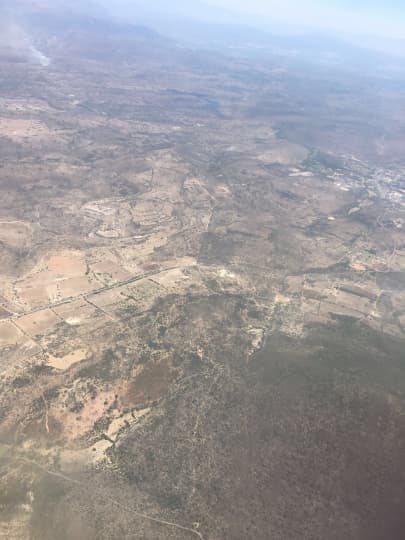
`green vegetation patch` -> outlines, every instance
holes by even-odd
[[[30,384],[31,383],[31,379],[27,376],[17,376],[13,381],[12,385],[13,383],[14,388],[21,388]]]
[[[102,359],[98,362],[94,364],[89,365],[81,369],[78,373],[79,377],[86,378],[92,378],[101,380],[106,381],[111,379],[115,363],[119,360],[116,354],[112,349],[107,349],[103,354]]]
[[[213,278],[209,278],[204,281],[205,285],[208,289],[213,291],[216,292],[220,292],[221,290],[221,288],[218,282],[218,281]]]

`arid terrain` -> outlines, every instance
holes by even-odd
[[[18,540],[192,539],[211,540],[399,540],[405,536],[405,157],[405,71],[358,72],[275,57],[260,59],[189,50],[142,27],[93,24],[86,19],[63,19],[32,13],[29,33],[40,56],[3,44],[0,50],[0,538]]]

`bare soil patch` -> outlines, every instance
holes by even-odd
[[[123,268],[117,264],[111,261],[103,261],[95,264],[91,266],[91,270],[107,283],[123,281],[131,277],[131,274]]]
[[[60,306],[56,306],[54,310],[60,317],[64,319],[66,323],[72,326],[76,326],[87,323],[91,322],[92,319],[97,311],[98,310],[83,299],[79,299]]]
[[[16,221],[12,221],[8,222],[0,221],[0,241],[11,247],[16,248],[22,247],[28,242],[32,235],[32,231],[30,226],[22,222]]]
[[[71,440],[74,440],[87,433],[93,428],[95,423],[103,417],[108,409],[114,401],[116,392],[114,389],[100,390],[95,397],[89,397],[82,409],[78,412],[70,412],[66,413],[60,417],[60,421],[64,424],[63,432],[66,437]]]
[[[50,271],[56,274],[61,275],[67,277],[83,275],[86,271],[86,265],[83,259],[83,255],[79,252],[72,252],[66,251],[51,256],[48,261],[47,266]]]
[[[17,329],[15,325],[9,322],[2,322],[0,325],[0,345],[9,345],[16,344],[20,342],[23,336],[22,332]]]
[[[90,278],[86,276],[81,276],[79,277],[73,277],[62,281],[59,285],[60,294],[62,298],[68,298],[72,296],[76,296],[81,294],[90,292],[100,287],[100,284]]]
[[[10,312],[9,312],[5,309],[1,307],[0,308],[0,320],[8,318],[10,316]]]
[[[31,119],[0,118],[0,132],[15,142],[20,142],[25,139],[39,138],[40,139],[47,138],[55,135],[45,124],[37,120]]]
[[[31,336],[41,335],[45,334],[50,330],[56,325],[61,322],[58,316],[49,309],[45,309],[32,314],[26,315],[20,318],[16,322],[17,326],[26,333]]]
[[[64,370],[68,369],[73,365],[86,359],[87,355],[87,351],[84,349],[80,349],[73,351],[65,356],[60,358],[53,356],[49,358],[47,363],[52,367],[59,370]]]

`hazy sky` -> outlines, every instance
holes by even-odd
[[[280,0],[204,0],[209,4],[242,12],[247,14],[264,16],[270,19],[277,19],[295,25],[313,26],[314,28],[333,29],[354,33],[381,35],[388,37],[405,37],[405,0]]]

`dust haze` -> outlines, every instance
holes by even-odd
[[[115,17],[93,0],[1,0],[11,6],[0,31],[0,441],[0,539],[17,540],[403,540],[405,536],[405,59],[361,46],[333,33],[293,32],[237,19],[236,3],[213,6],[200,2],[131,1],[131,16]]]

